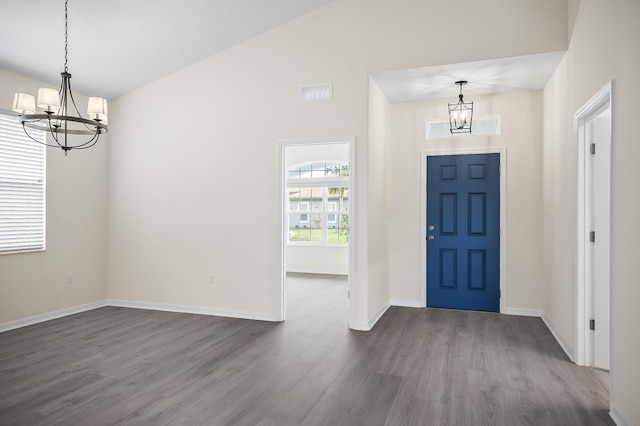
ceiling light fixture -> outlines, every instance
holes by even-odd
[[[100,135],[108,131],[108,115],[106,99],[95,97],[88,98],[87,119],[80,114],[73,96],[70,83],[71,75],[68,71],[68,0],[65,0],[65,55],[64,70],[61,74],[62,80],[59,91],[49,88],[39,88],[37,98],[37,105],[44,113],[36,113],[36,100],[33,95],[22,93],[16,93],[14,99],[13,110],[18,113],[18,117],[23,126],[25,133],[36,142],[42,143],[29,135],[28,128],[41,130],[49,132],[55,143],[43,143],[51,147],[58,147],[65,151],[65,155],[69,150],[90,148],[97,143]],[[77,144],[73,144],[68,141],[68,135],[79,135],[90,136]]]
[[[472,120],[473,114],[473,102],[467,103],[463,102],[462,86],[467,84],[467,81],[462,80],[454,83],[460,86],[459,101],[455,104],[448,103],[450,127],[451,134],[460,133],[471,133]]]

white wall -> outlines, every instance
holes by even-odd
[[[287,168],[299,164],[308,163],[318,161],[349,161],[349,147],[348,143],[315,144],[311,145],[306,145],[303,141],[301,146],[288,146],[286,149],[285,163]]]
[[[257,207],[267,214],[266,222],[277,223],[277,140],[345,135],[356,136],[355,215],[355,309],[353,320],[368,323],[384,297],[383,239],[371,232],[380,230],[378,208],[385,199],[370,200],[369,180],[381,173],[380,144],[369,154],[368,120],[369,72],[555,51],[566,49],[567,2],[543,0],[468,2],[465,15],[457,13],[460,5],[447,2],[336,0],[323,8],[119,98],[110,104],[111,128],[109,207],[109,298],[200,306],[264,313],[275,312],[278,264],[276,226],[255,230],[244,229]],[[333,81],[334,99],[328,102],[298,103],[297,92],[299,84]],[[464,32],[451,32],[451,21],[442,16],[453,16]],[[235,199],[234,209],[222,208],[217,199]],[[216,286],[206,286],[208,272],[216,275]],[[381,287],[369,298],[368,289],[379,282]],[[444,33],[451,37],[446,44],[429,40],[441,40]],[[474,34],[474,43],[470,46],[468,34]]]
[[[286,247],[286,272],[348,275],[349,271],[348,258],[348,247],[313,245],[293,245],[291,244]]]
[[[106,267],[107,230],[106,225],[107,201],[107,152],[108,138],[105,134],[96,146],[88,150],[70,151],[66,157],[61,149],[47,148],[46,251],[0,256],[0,324],[27,318],[33,316],[106,300]],[[0,108],[11,110],[14,92],[37,94],[38,87],[57,87],[0,69]],[[87,97],[73,93],[80,108],[86,108]],[[74,273],[75,284],[67,284],[67,273]]]
[[[391,112],[390,104],[374,80],[370,76],[369,91],[369,129],[368,162],[369,172],[367,177],[368,225],[369,244],[368,285],[368,310],[370,319],[376,320],[379,315],[389,306],[389,238],[388,219],[390,210],[388,181],[390,172]]]
[[[541,204],[542,184],[539,177],[542,163],[542,91],[533,91],[474,97],[474,117],[490,114],[502,114],[502,131],[500,136],[479,136],[426,140],[425,120],[447,120],[447,99],[425,102],[395,104],[391,105],[392,141],[390,179],[390,195],[389,244],[391,299],[417,303],[421,302],[421,289],[426,284],[421,281],[421,248],[424,243],[424,237],[421,233],[421,184],[422,151],[429,149],[444,150],[494,148],[506,148],[507,171],[507,230],[506,298],[506,308],[541,310],[543,303],[543,288],[541,284]]]
[[[348,262],[348,246],[327,246],[295,244],[287,244],[286,249],[286,272],[317,273],[347,275],[349,271]],[[349,161],[349,144],[321,144],[314,145],[290,146],[286,148],[285,163],[287,168],[294,165],[318,161]]]
[[[635,188],[637,163],[640,153],[636,126],[640,88],[637,79],[640,60],[638,45],[640,38],[640,2],[633,0],[614,0],[606,2],[580,1],[569,48],[566,56],[553,75],[544,92],[545,123],[543,160],[544,164],[544,264],[546,288],[545,309],[549,318],[571,347],[575,342],[576,216],[576,150],[573,132],[574,113],[609,80],[613,80],[612,131],[612,167],[611,306],[612,310],[611,397],[612,409],[626,419],[628,424],[640,424],[640,407],[637,396],[640,371],[638,367],[640,311],[637,306],[640,296],[637,253],[640,247],[640,229],[637,224],[640,199]]]

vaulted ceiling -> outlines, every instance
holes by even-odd
[[[259,34],[330,3],[334,0],[191,0],[180,2],[176,0],[133,1],[128,0],[69,0],[69,72],[73,75],[72,86],[78,92],[111,99],[249,39]],[[519,90],[536,90],[542,88],[562,57],[563,51],[553,53],[414,69],[374,72],[373,76],[391,103],[443,98],[456,98],[457,89],[453,84],[458,79],[470,80],[463,92],[471,96]],[[0,67],[47,83],[55,88],[61,83],[59,75],[64,65],[64,0],[1,0],[0,12]]]
[[[333,0],[165,0],[143,1],[121,0],[69,0],[69,71],[72,75],[72,88],[83,93],[110,99],[228,48],[331,2]],[[1,0],[0,9],[0,67],[58,86],[64,63],[64,0]]]

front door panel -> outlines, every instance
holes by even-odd
[[[428,156],[427,164],[427,306],[435,307],[490,311],[499,312],[500,294],[500,154],[474,154],[465,155]]]

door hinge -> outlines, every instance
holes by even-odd
[[[594,331],[595,329],[595,320],[593,319],[591,319],[589,323],[589,326],[590,330]]]
[[[501,290],[500,289],[498,290],[499,294],[499,299],[501,299]]]
[[[594,243],[595,241],[595,231],[591,231],[589,236],[590,242]]]
[[[595,143],[591,143],[590,146],[590,152],[593,156],[596,152],[596,147]]]
[[[348,290],[348,299],[350,299],[350,290]]]

